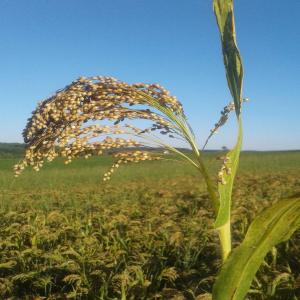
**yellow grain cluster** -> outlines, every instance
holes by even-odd
[[[24,168],[30,165],[37,171],[42,167],[45,160],[51,161],[58,156],[66,157],[65,164],[70,163],[75,157],[82,156],[88,158],[93,155],[100,155],[108,150],[116,150],[121,151],[125,149],[146,145],[131,138],[112,138],[111,135],[130,135],[136,137],[156,131],[172,137],[178,133],[164,110],[176,115],[184,116],[181,103],[164,88],[157,84],[147,84],[141,83],[129,84],[110,77],[101,77],[97,76],[87,78],[81,77],[39,104],[29,120],[23,134],[24,140],[27,145],[25,159],[15,166],[15,175],[18,176]],[[141,155],[139,152],[125,153],[126,158],[122,158],[120,162],[125,162],[158,159],[149,152],[144,151]],[[140,119],[151,121],[150,127],[141,129],[129,124],[119,125],[125,120],[135,120]],[[94,124],[98,121],[105,121],[112,125],[104,125]],[[157,109],[158,105],[162,110]],[[105,179],[110,178],[106,175]]]

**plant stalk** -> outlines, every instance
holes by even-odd
[[[231,251],[231,229],[230,218],[227,223],[218,229],[219,231],[219,237],[221,246],[222,258],[223,263],[225,262],[227,258]]]
[[[219,233],[219,238],[221,246],[222,259],[223,263],[225,262],[228,256],[231,251],[231,231],[230,218],[227,223],[218,229]],[[198,159],[200,167],[201,172],[205,180],[210,198],[214,207],[215,212],[216,216],[218,214],[219,204],[219,200],[215,189],[214,188],[212,181],[201,157],[198,154]]]

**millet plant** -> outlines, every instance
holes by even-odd
[[[86,78],[82,77],[60,90],[54,95],[40,103],[29,120],[23,135],[27,146],[24,160],[15,166],[15,173],[17,177],[25,167],[32,166],[37,172],[46,160],[51,161],[58,156],[64,157],[66,165],[78,156],[89,157],[93,155],[110,154],[115,157],[115,161],[109,171],[104,174],[104,181],[109,180],[115,170],[122,164],[151,160],[169,159],[165,152],[175,154],[178,158],[186,161],[199,171],[199,175],[204,178],[215,215],[214,225],[219,235],[223,263],[212,292],[212,299],[217,300],[233,299],[238,300],[245,298],[255,274],[269,250],[278,243],[288,239],[300,224],[300,199],[282,200],[258,215],[251,225],[242,243],[235,249],[231,250],[231,197],[234,180],[238,166],[242,140],[242,100],[243,66],[236,40],[233,10],[233,0],[214,0],[213,5],[220,34],[227,80],[233,100],[222,110],[220,119],[215,125],[201,150],[196,140],[194,132],[189,124],[181,103],[164,88],[157,84],[134,83],[129,84],[110,77],[97,76]],[[222,166],[215,179],[211,176],[203,159],[203,150],[211,137],[227,120],[231,111],[234,111],[238,126],[238,134],[236,146],[222,158]],[[165,140],[178,139],[185,142],[191,149],[191,154],[176,148]],[[149,126],[141,128],[126,121],[143,120],[150,122]],[[102,126],[97,121],[106,121]],[[161,139],[157,133],[161,134],[165,137]]]

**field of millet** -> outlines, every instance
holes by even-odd
[[[17,159],[0,159],[0,299],[7,299],[207,299],[221,261],[218,246],[218,237],[213,229],[212,212],[204,184],[190,167],[170,161],[145,162],[122,167],[107,184],[102,181],[102,176],[112,163],[109,157],[78,160],[66,166],[59,160],[46,166],[40,172],[28,171],[20,177],[14,180],[12,168]],[[300,151],[286,152],[242,152],[240,168],[235,185],[233,197],[233,221],[234,246],[239,244],[246,232],[250,222],[256,214],[272,203],[287,198],[300,197]],[[300,299],[300,234],[298,230],[289,241],[281,244],[269,253],[252,284],[248,299],[277,299],[290,300]],[[215,152],[205,153],[214,170],[218,167]]]

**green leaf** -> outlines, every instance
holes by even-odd
[[[218,214],[214,224],[216,228],[218,228],[224,225],[230,221],[231,203],[231,199],[234,180],[237,170],[239,162],[239,156],[241,148],[242,142],[242,122],[240,117],[239,124],[239,129],[237,142],[234,148],[230,151],[228,153],[225,158],[222,168],[219,173],[219,181],[218,185],[219,197],[219,205]]]
[[[234,21],[233,6],[233,0],[214,0],[213,5],[221,37],[223,55],[225,68],[226,68],[226,75],[230,91],[234,100],[236,114],[238,118],[241,112],[242,94],[243,70],[242,62],[239,51],[237,47]]]
[[[230,255],[224,264],[213,288],[213,300],[242,300],[246,295],[250,287],[251,283],[265,256],[276,244],[288,240],[294,232],[300,225],[300,199],[294,199],[282,200],[265,210],[257,216],[250,226],[244,240]]]

